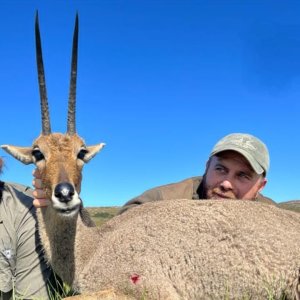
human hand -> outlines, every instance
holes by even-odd
[[[33,174],[34,178],[32,183],[34,187],[33,196],[34,196],[33,205],[37,208],[47,207],[50,203],[50,202],[47,198],[46,200],[46,195],[43,189],[42,181],[41,179],[41,175],[37,169],[36,168],[33,172]]]

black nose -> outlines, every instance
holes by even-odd
[[[66,203],[72,200],[72,198],[75,192],[74,188],[70,183],[64,182],[63,183],[59,183],[55,188],[54,192],[55,196],[59,199],[60,202],[64,202]]]

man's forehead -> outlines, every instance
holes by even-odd
[[[246,158],[241,154],[235,151],[229,150],[228,151],[224,151],[219,153],[218,154],[213,156],[214,157],[220,162],[233,161],[237,162],[242,167],[246,169],[251,172],[255,173],[255,172],[250,164]]]

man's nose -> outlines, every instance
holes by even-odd
[[[232,184],[230,180],[226,179],[227,180],[223,180],[220,185],[224,190],[232,190],[233,186],[232,188]]]

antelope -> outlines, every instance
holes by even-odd
[[[76,15],[73,43],[67,130],[67,134],[51,133],[39,28],[38,15],[35,23],[37,60],[42,118],[42,133],[33,143],[32,147],[0,146],[6,151],[24,164],[34,163],[41,174],[44,188],[51,203],[48,207],[37,209],[38,227],[46,258],[56,273],[78,293],[89,294],[91,299],[208,299],[226,298],[237,299],[245,298],[266,299],[272,292],[275,299],[284,295],[289,299],[300,299],[300,214],[265,204],[239,200],[217,201],[202,201],[178,199],[148,203],[131,209],[109,221],[102,228],[90,227],[90,219],[84,210],[79,196],[82,177],[81,172],[83,165],[96,155],[103,147],[103,143],[93,146],[86,146],[82,138],[76,134],[75,121],[75,110],[78,34],[78,15]]]
[[[77,214],[82,203],[79,197],[81,186],[81,172],[83,165],[91,160],[106,144],[102,143],[92,146],[86,146],[84,140],[76,134],[75,113],[76,91],[77,67],[78,39],[78,15],[76,15],[73,43],[70,85],[67,124],[67,134],[55,133],[51,133],[51,128],[49,114],[42,53],[38,14],[37,12],[35,26],[36,50],[37,66],[41,105],[42,123],[42,133],[33,143],[32,147],[19,147],[8,145],[0,146],[11,155],[25,164],[30,164],[34,163],[41,172],[43,181],[47,192],[47,196],[52,200],[53,209],[62,216],[72,216]]]
[[[76,132],[75,106],[76,102],[77,65],[78,47],[78,13],[76,15],[73,39],[71,66],[71,74],[68,106],[67,127],[67,134],[52,133],[51,130],[44,68],[40,33],[38,13],[36,13],[35,28],[36,50],[36,55],[42,119],[42,132],[38,138],[34,141],[31,147],[21,147],[9,145],[3,145],[0,147],[24,164],[30,164],[34,163],[41,174],[47,197],[51,200],[51,205],[46,209],[39,210],[42,216],[38,212],[38,217],[41,217],[41,224],[45,225],[45,237],[49,237],[53,234],[53,239],[63,240],[65,235],[76,229],[75,225],[78,218],[78,214],[82,215],[84,222],[91,227],[91,220],[82,206],[82,202],[79,195],[81,189],[82,171],[83,165],[91,160],[106,144],[102,143],[87,147],[84,141]],[[58,235],[56,230],[52,233],[51,228],[55,223],[58,226],[64,225],[66,231],[63,235]],[[66,276],[66,282],[71,282],[74,275],[72,271],[64,269],[62,277]],[[66,253],[61,257],[54,249],[51,255],[51,261],[56,259],[64,261]],[[73,247],[73,245],[64,245],[67,247]],[[67,260],[71,259],[68,255]]]

